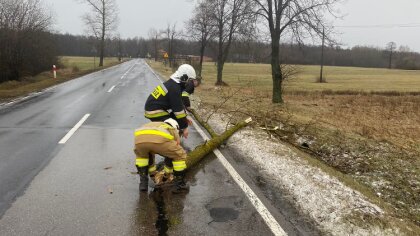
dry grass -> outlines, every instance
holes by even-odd
[[[325,90],[342,91],[348,90],[357,91],[364,91],[366,92],[375,91],[379,92],[384,91],[409,92],[420,92],[420,71],[396,70],[369,68],[343,67],[332,67],[330,66],[324,67],[325,75],[327,82],[322,84],[318,83],[314,83],[315,79],[319,77],[319,66],[302,66],[299,77],[288,82],[287,87],[287,91],[295,91],[299,90],[312,91],[316,90],[319,91]]]
[[[231,86],[219,89],[214,86],[216,75],[214,64],[206,63],[203,72],[204,83],[196,91],[196,96],[200,97],[202,107],[218,110],[222,99],[232,97],[222,107],[222,112],[227,115],[251,115],[261,126],[281,128],[270,132],[283,140],[303,150],[366,187],[362,188],[350,184],[372,199],[378,198],[391,208],[396,217],[405,218],[420,226],[420,152],[420,72],[396,70],[335,67],[326,67],[328,83],[313,83],[319,72],[315,66],[302,66],[296,78],[286,82],[285,105],[271,104],[271,81],[269,65],[247,64],[225,64],[224,80]],[[169,76],[171,72],[160,64],[151,62],[151,66],[165,76]]]
[[[62,68],[59,67],[57,73],[57,79],[53,79],[52,72],[43,72],[36,76],[23,78],[21,81],[8,81],[0,84],[0,101],[6,101],[13,98],[21,96],[44,89],[49,87],[92,72],[95,71],[93,68],[93,58],[87,57],[61,57],[60,61],[62,65]],[[100,68],[96,67],[96,70],[101,69],[117,64],[118,64],[118,60],[115,58],[106,58],[104,61],[104,67]]]

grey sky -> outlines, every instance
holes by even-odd
[[[345,46],[350,47],[356,45],[365,45],[383,47],[390,41],[396,42],[398,46],[403,45],[408,46],[413,50],[420,52],[420,0],[347,0],[347,2],[339,6],[340,11],[344,16],[344,20],[334,20],[335,26],[357,26],[355,27],[337,27],[337,31],[342,32],[337,38]],[[170,23],[177,22],[177,28],[180,29],[184,26],[184,22],[191,16],[194,3],[190,0],[117,0],[120,14],[119,32],[123,38],[139,36],[147,37],[150,28],[163,29]],[[55,29],[61,33],[83,34],[84,30],[84,26],[81,20],[81,15],[89,9],[85,5],[81,4],[76,0],[44,0],[52,9],[55,13],[56,19]]]

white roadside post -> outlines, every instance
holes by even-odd
[[[57,78],[56,69],[56,65],[53,65],[53,74],[55,80]]]

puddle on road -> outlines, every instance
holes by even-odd
[[[209,209],[209,210],[211,218],[212,216],[213,222],[226,222],[228,221],[237,219],[239,215],[239,211],[236,210],[232,208],[213,208]]]
[[[243,206],[243,200],[241,197],[237,196],[227,196],[229,197],[224,197],[218,198],[212,201],[206,205],[206,208],[209,212],[212,219],[212,220],[209,224],[213,222],[226,222],[235,220],[239,217],[240,211]]]

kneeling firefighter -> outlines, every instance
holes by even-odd
[[[180,145],[179,126],[177,122],[174,119],[170,118],[162,122],[150,122],[135,130],[135,147],[134,151],[136,155],[136,165],[140,178],[139,191],[148,191],[148,175],[152,175],[156,172],[155,159],[155,153],[172,160],[174,178],[174,183],[175,189],[171,192],[178,193],[188,191],[189,189],[184,180],[185,172],[187,167],[185,162],[187,155],[185,151]]]

